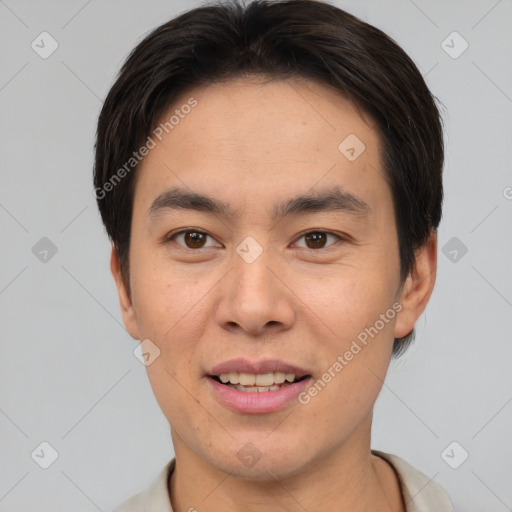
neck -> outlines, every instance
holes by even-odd
[[[405,512],[403,500],[395,473],[389,464],[371,453],[370,444],[371,415],[366,425],[362,425],[344,444],[297,470],[293,475],[254,481],[223,472],[190,449],[173,430],[173,439],[176,455],[176,466],[168,484],[173,512],[188,512],[196,510],[203,512],[217,511],[230,512],[255,512],[263,510],[270,512],[349,510],[353,512],[369,512],[376,511]]]

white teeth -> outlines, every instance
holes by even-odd
[[[274,377],[273,373],[267,373],[265,374],[260,374],[256,375],[256,380],[255,384],[258,386],[268,386],[273,384],[274,382]]]
[[[245,386],[254,386],[255,382],[256,382],[256,375],[252,374],[244,373],[240,373],[239,376],[239,384]]]
[[[286,374],[283,372],[274,372],[274,381],[276,384],[280,384],[284,383],[286,379],[285,378]]]
[[[249,392],[263,392],[272,391],[280,389],[281,386],[277,385],[267,386],[258,386],[248,387],[240,385],[234,385],[228,384],[228,386],[232,387],[240,391]]]
[[[221,382],[226,384],[229,383],[235,385],[236,388],[241,387],[252,387],[253,385],[255,391],[261,387],[261,390],[274,387],[276,385],[284,384],[285,382],[290,383],[294,382],[296,378],[294,374],[281,372],[276,372],[260,374],[238,373],[231,372],[218,375]]]

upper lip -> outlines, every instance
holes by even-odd
[[[260,374],[278,372],[293,374],[297,377],[302,377],[310,374],[308,370],[293,364],[288,363],[284,361],[276,359],[269,359],[258,361],[253,361],[243,358],[238,358],[234,359],[228,360],[214,366],[208,373],[211,376],[218,376],[222,374],[233,373],[241,373]]]

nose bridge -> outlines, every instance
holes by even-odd
[[[261,243],[252,235],[248,235],[236,248],[236,256],[234,259],[234,284],[235,292],[243,302],[242,307],[248,307],[251,303],[255,304],[256,300],[270,300],[275,292],[275,283],[270,282],[274,276],[268,267],[272,259],[268,242],[268,238],[262,241],[262,235],[258,236]],[[252,296],[254,300],[247,300]],[[262,302],[259,307],[263,307]]]

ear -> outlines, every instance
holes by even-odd
[[[432,293],[436,278],[437,264],[437,234],[432,230],[428,240],[423,246],[416,251],[414,267],[403,286],[400,294],[399,303],[403,306],[398,314],[395,326],[395,338],[401,338],[406,336],[411,333],[419,317],[426,307]]]
[[[120,269],[120,263],[117,251],[113,243],[112,248],[110,264],[111,271],[114,278],[118,293],[120,304],[123,321],[128,332],[134,339],[139,339],[138,327],[135,312],[132,305],[131,300],[125,286]]]

